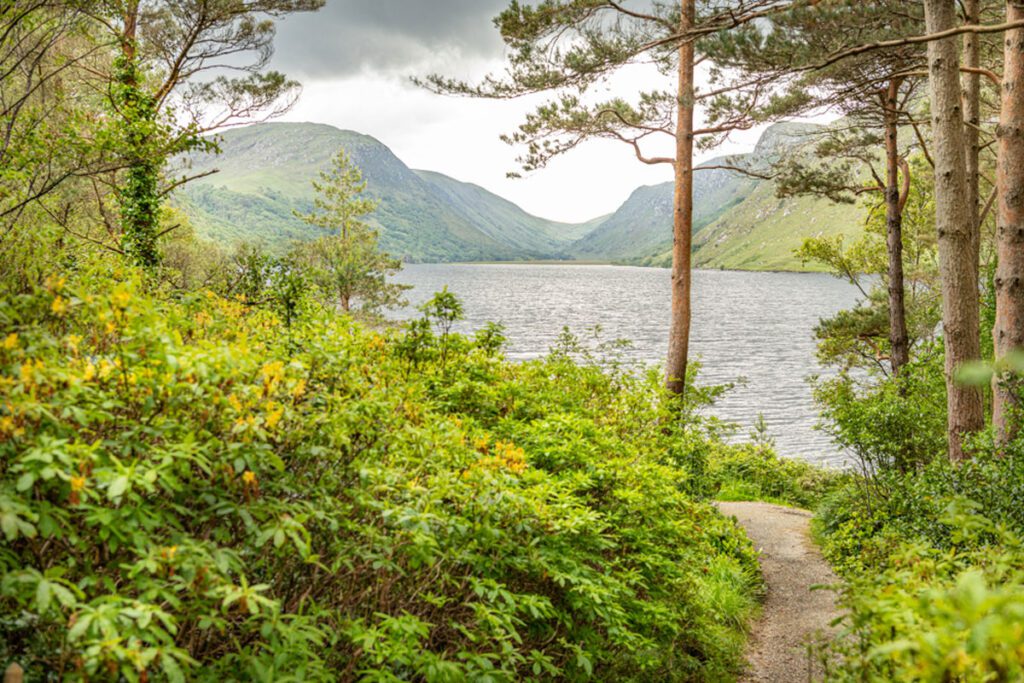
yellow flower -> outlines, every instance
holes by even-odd
[[[51,275],[46,278],[43,285],[50,291],[55,291],[63,289],[63,288],[66,283],[66,278]]]
[[[283,414],[283,407],[279,407],[274,409],[269,408],[274,404],[272,403],[268,405],[268,412],[265,419],[266,427],[271,430],[274,429],[280,420]]]
[[[79,335],[72,334],[67,337],[66,342],[70,350],[75,354],[77,354],[79,345],[82,339]]]
[[[18,347],[19,336],[15,333],[10,333],[5,339],[3,343],[3,348],[6,350],[12,350]]]
[[[111,300],[115,307],[122,310],[126,309],[131,299],[131,295],[127,290],[121,289],[111,295]]]
[[[304,395],[306,388],[306,380],[301,378],[292,391],[292,396],[297,399]]]
[[[99,371],[99,375],[100,379],[107,379],[112,373],[116,366],[115,364],[106,359],[102,359],[100,363]]]
[[[82,379],[86,381],[90,381],[96,377],[97,371],[95,365],[90,361],[86,366],[82,375]]]
[[[162,556],[169,561],[174,559],[177,551],[177,545],[164,548],[161,552]]]
[[[272,381],[277,381],[283,375],[284,363],[280,361],[276,361],[265,364],[262,368],[261,371],[264,381],[268,383]]]
[[[30,385],[34,383],[36,373],[42,366],[42,361],[29,361],[20,366],[19,373],[22,384]]]
[[[72,491],[77,492],[81,491],[85,488],[86,482],[86,478],[83,476],[72,476],[70,482]]]
[[[15,422],[13,418],[9,416],[0,417],[0,434],[18,435]]]
[[[237,412],[241,412],[242,408],[242,404],[234,393],[228,396],[228,401],[232,408]]]
[[[61,316],[68,310],[68,301],[58,294],[54,299],[51,305],[51,311],[56,315]]]
[[[247,485],[250,486],[256,483],[257,479],[255,473],[249,470],[247,470],[243,473],[242,478],[243,482]]]

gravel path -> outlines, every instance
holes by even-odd
[[[744,682],[771,683],[793,683],[820,679],[820,665],[808,659],[806,643],[827,634],[830,622],[838,615],[833,592],[828,590],[809,590],[812,586],[839,582],[810,538],[809,523],[812,516],[809,512],[766,503],[746,502],[724,502],[717,504],[724,514],[736,517],[760,553],[760,562],[767,588],[762,617],[753,626],[747,655],[749,670],[740,680]]]

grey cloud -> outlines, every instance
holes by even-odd
[[[501,41],[491,20],[508,4],[508,0],[329,0],[319,12],[290,16],[278,24],[273,66],[292,76],[308,79],[342,77],[368,68],[380,71],[401,71],[413,69],[440,51],[451,50],[466,58],[483,58],[500,56]]]

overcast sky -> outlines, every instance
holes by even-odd
[[[512,132],[539,100],[492,101],[438,96],[412,85],[410,77],[437,73],[469,80],[502,69],[504,49],[491,19],[507,4],[507,0],[330,0],[318,13],[295,15],[279,22],[274,67],[303,82],[304,90],[299,102],[282,120],[324,123],[369,134],[383,142],[410,167],[438,171],[460,180],[476,183],[515,202],[533,214],[556,220],[581,221],[614,211],[637,186],[671,180],[670,165],[647,166],[637,161],[630,147],[614,141],[593,141],[520,180],[506,179],[506,173],[515,169],[519,151],[498,140],[502,133]],[[625,96],[643,87],[671,88],[645,69],[634,69],[617,78],[610,88]],[[739,134],[713,154],[746,152],[755,144],[759,130]]]

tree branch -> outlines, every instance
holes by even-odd
[[[705,170],[724,170],[733,171],[751,177],[766,180],[772,180],[778,177],[778,173],[767,174],[761,173],[744,168],[727,164],[716,164],[712,165],[699,165],[693,168],[694,171]]]
[[[981,34],[1000,33],[1015,29],[1024,28],[1024,20],[991,25],[965,25],[931,34],[913,36],[864,44],[835,53],[822,62],[802,68],[801,70],[810,71],[823,69],[847,58],[874,51],[902,46],[927,43],[969,33]]]
[[[169,194],[177,188],[189,182],[218,173],[221,170],[216,168],[195,175],[184,177],[172,183],[160,192],[158,196],[163,197]]]

